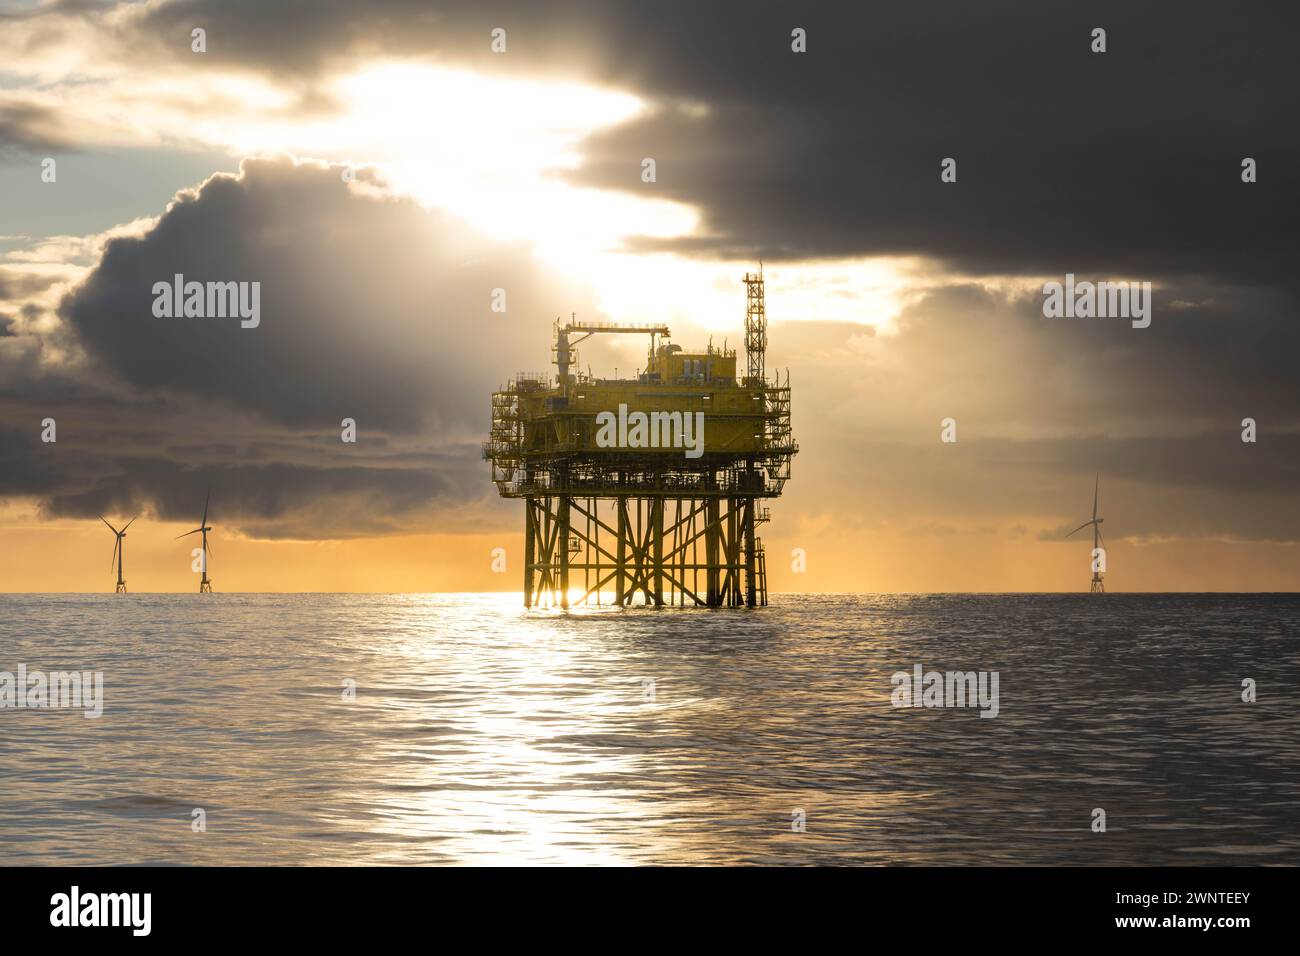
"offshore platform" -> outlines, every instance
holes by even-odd
[[[670,342],[668,326],[555,321],[554,363],[558,369],[553,385],[545,375],[522,373],[492,396],[492,432],[482,451],[501,496],[525,500],[524,606],[598,604],[611,592],[615,605],[750,607],[767,605],[765,553],[756,529],[771,516],[761,501],[781,495],[797,446],[791,434],[789,373],[769,381],[765,369],[767,338],[764,281],[760,272],[746,275],[745,374],[738,375],[736,350],[708,348],[691,353]],[[641,334],[650,337],[646,365],[634,378],[601,378],[575,371],[578,343],[595,334]]]

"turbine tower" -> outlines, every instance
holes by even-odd
[[[1104,585],[1102,577],[1097,565],[1099,543],[1104,546],[1104,540],[1101,535],[1100,525],[1105,519],[1098,517],[1098,506],[1099,474],[1097,475],[1094,491],[1094,503],[1091,520],[1081,525],[1069,533],[1068,538],[1078,531],[1090,526],[1093,528],[1094,536],[1093,561],[1093,574],[1091,582],[1090,593],[1104,593]]]
[[[126,583],[123,577],[122,560],[123,539],[126,535],[127,530],[136,518],[134,517],[120,530],[115,528],[100,515],[101,520],[112,530],[116,537],[113,554],[110,560],[111,569],[115,560],[117,568],[117,579],[115,593],[127,593]]]
[[[202,578],[200,584],[199,593],[212,593],[211,583],[207,574],[207,561],[210,551],[207,540],[207,534],[212,528],[207,525],[208,507],[210,499],[210,487],[205,500],[200,526],[190,532],[177,536],[177,539],[197,533],[202,534],[202,547],[201,558]]]

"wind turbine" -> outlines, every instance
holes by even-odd
[[[201,558],[202,578],[200,584],[199,593],[212,593],[211,583],[207,575],[207,559],[210,552],[207,540],[207,533],[213,529],[207,525],[208,506],[210,499],[210,487],[207,494],[199,528],[178,536],[177,539],[196,533],[202,533],[202,549]]]
[[[1067,538],[1087,527],[1092,526],[1094,533],[1093,564],[1093,575],[1090,589],[1090,593],[1104,593],[1104,583],[1098,568],[1097,561],[1099,554],[1099,543],[1104,546],[1104,540],[1101,535],[1100,526],[1104,519],[1098,517],[1098,506],[1099,474],[1097,475],[1094,491],[1094,503],[1091,520],[1082,524],[1068,534]]]
[[[112,530],[116,537],[113,554],[110,560],[110,569],[115,559],[117,567],[117,579],[115,593],[127,593],[126,583],[123,578],[122,561],[123,540],[126,535],[127,530],[137,517],[133,517],[121,530],[115,528],[100,515],[101,520]]]

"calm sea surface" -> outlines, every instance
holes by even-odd
[[[778,596],[764,611],[654,610],[525,613],[513,595],[136,595],[0,595],[0,670],[98,670],[104,673],[104,716],[88,720],[75,710],[0,709],[0,864],[395,864],[603,863],[886,864],[1300,864],[1299,595]],[[920,663],[927,669],[999,671],[1000,714],[981,720],[978,709],[893,709],[890,675]],[[1242,703],[1242,679],[1257,681],[1258,702]],[[1107,833],[1092,833],[1093,808],[1105,809]],[[195,807],[206,813],[206,833],[191,829]],[[804,811],[805,831],[792,829],[794,811]],[[347,680],[355,681],[355,701],[343,700]]]

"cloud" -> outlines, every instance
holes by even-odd
[[[149,510],[160,518],[182,518],[209,483],[221,488],[225,518],[262,537],[334,537],[460,527],[493,493],[477,450],[488,428],[490,391],[522,369],[535,370],[550,353],[545,317],[574,309],[596,314],[586,290],[554,278],[524,244],[491,242],[452,218],[387,194],[367,175],[346,184],[340,168],[281,157],[247,160],[238,176],[218,175],[179,197],[147,229],[103,242],[101,259],[59,305],[59,328],[48,337],[22,336],[0,359],[14,364],[13,388],[0,389],[0,421],[7,422],[8,472],[0,494],[38,494],[50,516],[85,516],[106,510]],[[261,324],[245,330],[237,319],[155,318],[152,285],[177,273],[194,280],[261,281]],[[48,414],[59,422],[58,445],[39,445],[35,423]],[[74,377],[48,354],[56,344],[76,354]],[[357,421],[358,444],[340,442],[341,419]],[[506,290],[506,314],[490,311],[493,289]]]
[[[1156,7],[1090,7],[1085,16],[1057,4],[1000,4],[939,8],[923,4],[830,6],[805,11],[778,4],[742,17],[705,23],[659,14],[660,24],[639,23],[663,58],[642,71],[639,92],[667,102],[688,95],[710,105],[705,113],[667,107],[589,139],[576,182],[630,190],[625,170],[645,155],[657,158],[660,194],[704,210],[703,236],[643,242],[640,248],[791,259],[872,254],[919,254],[972,275],[1035,275],[1098,271],[1120,277],[1203,276],[1261,284],[1287,282],[1299,240],[1287,213],[1300,197],[1300,134],[1289,119],[1295,66],[1282,50],[1296,26],[1296,13],[1276,11],[1226,29],[1219,17],[1182,9],[1175,19]],[[808,28],[809,53],[793,54],[780,38],[786,23]],[[1240,182],[1241,159],[1255,156],[1270,174],[1252,186]],[[1090,28],[1108,25],[1110,52],[1099,56],[1088,51]],[[957,183],[940,182],[940,160],[957,159]],[[653,42],[675,29],[679,42]]]
[[[21,103],[0,104],[0,159],[9,159],[40,152],[62,151],[71,148],[73,139],[63,122],[60,114],[57,110],[35,104]]]
[[[783,321],[775,309],[769,367],[792,367],[796,433],[804,448],[783,505],[811,520],[837,502],[836,525],[907,519],[916,528],[1020,528],[1019,534],[1050,537],[1100,470],[1116,534],[1300,540],[1294,498],[1300,404],[1293,369],[1300,132],[1292,120],[1294,13],[1286,7],[1226,22],[1217,6],[1190,4],[1176,14],[1106,2],[1079,13],[1069,4],[503,4],[435,14],[422,3],[162,2],[77,16],[32,16],[47,40],[28,60],[43,76],[58,72],[94,33],[103,73],[125,66],[190,79],[180,99],[214,76],[244,70],[258,82],[212,92],[218,126],[227,89],[256,104],[269,85],[285,96],[268,98],[267,116],[301,102],[325,116],[336,106],[311,98],[341,68],[392,56],[472,67],[482,75],[562,76],[632,92],[653,107],[628,123],[587,136],[566,176],[571,183],[688,203],[703,213],[700,231],[686,236],[635,237],[633,252],[672,251],[700,260],[763,258],[794,263],[874,256],[915,256],[929,270],[905,294],[895,330],[873,334],[859,324]],[[223,508],[259,535],[349,535],[451,520],[487,505],[490,494],[472,447],[485,434],[490,387],[518,370],[540,371],[549,343],[541,316],[597,311],[587,290],[556,282],[524,246],[489,241],[446,213],[341,181],[337,166],[255,159],[183,196],[158,221],[93,247],[92,270],[61,307],[59,333],[41,340],[81,351],[88,377],[77,388],[99,388],[102,408],[69,401],[58,413],[77,426],[55,472],[34,448],[10,457],[13,494],[44,488],[52,514],[84,515],[93,507],[153,507],[178,518],[211,479],[220,484]],[[1114,321],[1045,320],[1028,276],[1152,279],[1158,283],[1153,327],[1143,332]],[[188,279],[261,280],[263,324],[153,318],[151,285],[182,271]],[[31,388],[55,374],[32,336],[6,336],[0,344],[0,379]],[[338,419],[357,418],[364,440],[350,460],[337,438]],[[0,411],[30,443],[36,409],[11,404]],[[950,415],[960,423],[957,446],[940,446],[937,422]],[[503,285],[511,303],[506,317],[487,312],[488,292]],[[1260,421],[1261,443],[1244,446],[1238,439],[1241,417]],[[1260,182],[1244,185],[1238,176],[1243,156],[1259,160]],[[189,29],[208,29],[209,53],[189,53]],[[1108,28],[1109,53],[1088,52],[1089,31]],[[809,53],[789,51],[789,28],[808,29]],[[494,57],[488,31],[505,25],[509,53]],[[172,102],[169,116],[191,116],[209,100]],[[835,287],[837,297],[864,293],[860,272]],[[958,159],[958,182],[939,182],[939,160]],[[657,159],[653,186],[639,182],[642,157]]]
[[[1234,322],[1222,313],[1161,313],[1159,296],[1152,328],[1137,331],[1119,320],[1044,319],[1039,296],[966,282],[932,290],[904,309],[893,333],[865,337],[852,323],[778,323],[771,329],[769,361],[792,367],[794,430],[802,448],[782,507],[814,515],[836,501],[845,521],[1031,522],[1035,532],[1050,538],[1085,502],[1097,471],[1109,503],[1108,535],[1210,536],[1271,541],[1300,541],[1300,515],[1293,503],[1300,472],[1300,397],[1291,367],[1300,336],[1285,296],[1248,287],[1215,287],[1209,296],[1249,318]],[[1249,416],[1262,424],[1258,443],[1241,442],[1241,420]],[[957,421],[957,443],[940,443],[941,421]],[[1205,298],[1206,288],[1166,290],[1165,297]]]
[[[455,220],[402,199],[365,194],[343,182],[342,168],[282,159],[246,160],[238,177],[215,175],[194,192],[181,195],[144,237],[109,240],[100,263],[62,304],[60,314],[97,359],[137,389],[161,389],[234,405],[291,427],[336,427],[341,417],[353,417],[366,429],[464,436],[484,422],[485,388],[546,354],[545,327],[534,319],[576,305],[582,293],[556,284],[523,244],[492,243]],[[195,281],[260,282],[261,326],[243,329],[238,320],[153,317],[154,285],[178,274]],[[490,303],[494,288],[506,289],[507,314],[492,313]]]
[[[58,281],[56,277],[37,273],[25,272],[9,269],[0,269],[0,301],[7,300],[28,298],[46,290]]]
[[[100,383],[101,399],[87,402],[67,380],[38,407],[18,402],[0,420],[54,414],[60,422],[59,467],[33,473],[41,448],[14,458],[8,494],[43,492],[48,515],[84,517],[105,510],[145,510],[179,521],[210,482],[221,490],[224,520],[265,537],[344,537],[452,527],[514,527],[512,513],[493,499],[476,450],[487,429],[487,394],[515,370],[539,370],[550,346],[542,316],[563,312],[586,293],[554,280],[521,246],[486,241],[456,221],[375,189],[345,186],[338,168],[280,158],[247,161],[238,177],[218,176],[180,198],[142,234],[106,240],[102,259],[62,304],[63,331],[86,355],[77,387]],[[784,505],[814,515],[829,501],[841,501],[847,523],[906,515],[926,528],[1033,521],[1033,533],[1048,534],[1071,517],[1068,503],[1098,470],[1114,499],[1114,535],[1216,535],[1275,540],[1300,540],[1300,523],[1285,516],[1300,468],[1300,403],[1289,362],[1300,339],[1284,293],[1199,280],[1158,289],[1152,328],[1137,331],[1121,320],[1044,319],[1035,288],[928,278],[886,334],[851,323],[773,320],[769,366],[794,370],[796,433],[803,447]],[[153,318],[152,284],[178,271],[189,277],[263,281],[262,326],[241,330],[237,321]],[[1251,447],[1239,442],[1239,420],[1256,417],[1266,439]],[[353,448],[338,441],[339,419],[356,417],[363,441]],[[958,445],[938,443],[939,421],[958,419]],[[508,289],[507,315],[487,310],[491,288]],[[621,353],[593,351],[586,359],[605,369],[622,362]],[[705,331],[674,321],[681,341],[702,341]],[[1164,312],[1166,300],[1199,305]]]
[[[970,275],[1045,275],[1092,272],[1141,279],[1204,276],[1240,283],[1287,284],[1300,241],[1288,217],[1300,196],[1300,131],[1291,120],[1295,68],[1289,45],[1300,15],[1283,5],[1224,23],[1218,4],[1185,3],[1174,17],[1161,8],[1103,1],[1082,13],[1067,2],[899,5],[756,3],[617,5],[581,0],[551,4],[505,3],[459,11],[438,11],[412,0],[258,3],[251,0],[173,0],[145,5],[58,7],[14,23],[24,43],[50,52],[43,77],[76,65],[118,83],[123,69],[138,77],[126,92],[139,99],[142,70],[210,82],[185,85],[174,116],[222,109],[208,93],[239,71],[274,88],[231,86],[274,117],[306,104],[319,115],[335,107],[312,92],[335,71],[374,59],[407,59],[470,68],[485,76],[567,77],[631,91],[657,107],[615,129],[595,132],[584,144],[570,182],[647,197],[648,191],[635,174],[646,155],[659,164],[653,195],[699,208],[703,228],[689,235],[646,237],[628,246],[734,259],[852,258],[870,255],[923,256]],[[508,53],[493,55],[488,36],[499,25],[509,32]],[[208,53],[192,54],[188,36],[196,25],[208,31]],[[1100,23],[1109,31],[1107,53],[1090,52],[1091,30]],[[1241,160],[1258,159],[1259,183],[1240,182]],[[957,159],[958,182],[940,183],[940,160]],[[807,30],[808,52],[790,51],[791,27]],[[88,44],[99,49],[98,62],[83,62]]]
[[[1202,275],[1260,284],[1284,281],[1300,241],[1288,218],[1300,184],[1300,131],[1291,120],[1295,68],[1290,46],[1299,15],[1284,5],[1225,22],[1216,3],[1183,4],[1172,17],[1165,8],[1110,2],[1079,11],[1069,2],[881,5],[766,2],[699,4],[507,3],[448,13],[408,1],[279,3],[173,0],[118,14],[111,22],[123,56],[196,67],[187,40],[195,24],[209,30],[205,68],[240,69],[301,90],[342,63],[383,55],[457,64],[492,74],[572,76],[629,90],[658,104],[659,109],[589,140],[575,182],[644,194],[643,183],[627,174],[649,155],[659,163],[655,195],[698,206],[706,217],[701,235],[646,241],[646,245],[733,258],[797,259],[889,255],[925,255],[969,274],[1047,274],[1094,271],[1137,278]],[[508,53],[492,55],[488,34],[496,25],[508,29]],[[1239,181],[1245,155],[1260,162],[1260,181],[1250,187]],[[945,156],[958,160],[958,183],[941,184],[938,165]],[[1091,30],[1100,23],[1109,31],[1107,53],[1091,53]],[[790,29],[807,30],[808,52],[791,52]]]

